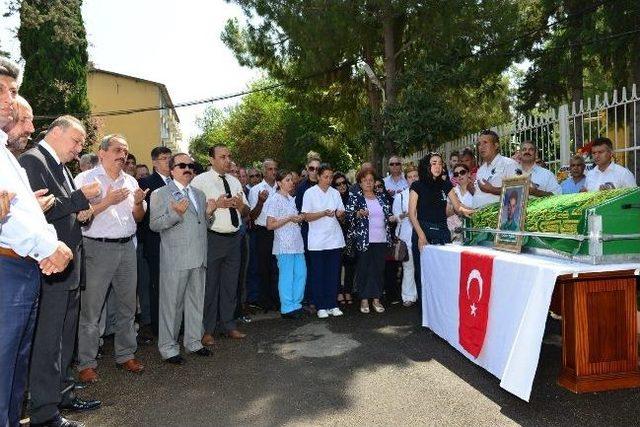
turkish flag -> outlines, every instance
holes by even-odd
[[[477,359],[482,349],[486,333],[491,290],[493,263],[493,256],[462,251],[460,261],[459,315],[459,344]]]

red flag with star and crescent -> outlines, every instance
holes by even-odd
[[[468,252],[461,252],[460,271],[459,310],[459,342],[464,349],[477,358],[482,349],[487,328],[489,305],[491,290],[493,262],[493,256]]]

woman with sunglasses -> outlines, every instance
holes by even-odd
[[[353,288],[353,283],[355,275],[355,258],[344,248],[342,256],[342,267],[344,270],[344,278],[342,284],[339,283],[339,291],[337,297],[337,301],[342,305],[349,304],[349,305],[353,304],[352,294]],[[348,202],[350,184],[346,176],[340,172],[335,172],[333,180],[332,187],[339,191],[344,206],[346,206]],[[340,221],[344,238],[347,239],[348,226],[345,216]]]
[[[407,244],[409,259],[402,264],[403,272],[401,290],[401,295],[404,307],[408,307],[414,304],[417,300],[417,292],[414,274],[413,256],[411,252],[413,227],[408,216],[409,202],[409,188],[407,188],[395,197],[393,205],[393,213],[400,223],[396,229],[396,236]],[[410,165],[405,168],[405,176],[409,187],[414,182],[418,180],[418,169],[414,165]]]
[[[337,286],[340,277],[341,257],[345,242],[339,220],[345,213],[344,206],[339,192],[331,186],[333,175],[333,168],[327,164],[321,164],[318,170],[318,183],[305,192],[301,210],[305,219],[309,224],[309,229],[307,246],[309,255],[309,283],[311,287],[311,298],[317,310],[317,318],[326,318],[330,316],[342,316],[342,312],[337,306]]]
[[[428,244],[445,244],[451,242],[451,236],[447,226],[447,202],[450,200],[456,213],[470,216],[474,211],[460,202],[446,171],[442,157],[437,153],[429,153],[420,160],[418,170],[419,180],[411,184],[409,198],[409,217],[413,226],[412,245],[416,284],[419,297],[421,290],[420,252]]]
[[[378,313],[382,313],[386,310],[380,301],[383,292],[385,261],[386,253],[391,241],[391,233],[390,224],[394,219],[385,191],[379,192],[374,190],[374,183],[377,179],[372,169],[361,169],[358,173],[356,178],[360,188],[349,195],[349,201],[346,207],[346,213],[349,225],[349,248],[357,253],[357,272],[356,276],[358,295],[361,300],[360,311],[366,314],[370,312],[369,299],[371,299],[374,310]]]
[[[454,189],[458,198],[463,205],[468,206],[472,205],[473,196],[469,190],[470,177],[469,168],[464,164],[460,163],[454,166],[452,175],[456,182]],[[447,224],[452,236],[452,242],[461,242],[462,238],[461,234],[455,232],[455,229],[462,226],[462,220],[454,211],[452,203],[448,201],[447,208]]]
[[[283,318],[298,319],[303,317],[301,301],[303,297],[307,273],[303,241],[299,224],[303,221],[303,216],[299,214],[296,208],[294,199],[290,194],[294,185],[291,172],[281,170],[276,173],[277,192],[267,199],[264,206],[266,218],[267,229],[274,230],[273,255],[277,257],[279,275],[278,286],[280,305],[280,311]]]

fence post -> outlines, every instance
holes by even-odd
[[[564,104],[559,107],[558,112],[559,135],[560,151],[560,166],[567,165],[569,164],[571,152],[570,141],[569,118],[569,109],[567,104]]]

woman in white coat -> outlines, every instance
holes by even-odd
[[[418,299],[414,274],[414,270],[413,257],[411,249],[412,245],[411,239],[413,228],[408,216],[409,198],[409,188],[413,182],[418,180],[418,171],[415,166],[410,165],[405,168],[405,176],[408,183],[409,187],[395,196],[392,209],[394,216],[400,221],[396,229],[396,235],[407,244],[409,259],[403,263],[403,276],[401,290],[401,294],[404,306],[408,307],[414,304]]]

